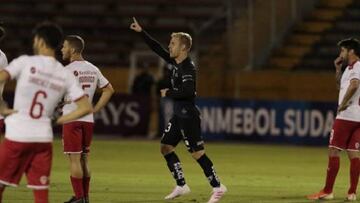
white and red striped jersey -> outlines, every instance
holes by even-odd
[[[340,90],[339,93],[338,104],[340,105],[343,99],[350,84],[350,81],[354,79],[360,80],[360,62],[356,61],[355,63],[348,66],[347,67],[344,72],[341,78]],[[345,110],[339,113],[336,118],[345,120],[354,121],[360,122],[360,87],[354,94],[350,100],[348,104],[349,104],[349,107]]]
[[[87,61],[74,61],[65,67],[65,68],[73,73],[73,74],[77,79],[83,89],[89,100],[91,104],[92,103],[93,97],[97,88],[102,88],[106,87],[109,83],[109,81],[104,77],[99,69],[94,65]],[[73,102],[69,104],[66,104],[63,108],[63,113],[65,114],[72,111],[76,108],[76,104]],[[94,122],[93,114],[89,114],[76,120],[77,121]],[[65,101],[71,101],[71,98],[67,95],[66,94]]]
[[[82,90],[73,74],[65,69],[57,60],[52,57],[44,56],[29,56],[25,55],[13,60],[5,69],[8,73],[11,79],[16,79],[17,83],[15,91],[14,104],[13,108],[18,111],[5,119],[6,128],[5,137],[10,140],[21,142],[52,142],[53,136],[50,117],[53,115],[54,110],[65,94],[67,94],[71,100],[76,100],[84,96],[84,91]]]

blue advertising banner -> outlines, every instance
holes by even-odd
[[[243,140],[261,142],[288,143],[310,145],[324,145],[328,143],[328,138],[331,131],[333,122],[336,116],[337,103],[309,102],[273,101],[250,101],[228,100],[198,98],[197,104],[201,112],[202,122],[202,131],[203,135],[206,140]],[[164,121],[168,120],[171,115],[168,111],[164,111]],[[169,104],[169,101],[164,102]]]
[[[332,125],[336,114],[336,103],[303,102],[277,101],[270,102],[264,101],[244,101],[228,100],[206,99],[199,99],[197,102],[202,114],[202,130],[203,134],[206,139],[235,139],[257,141],[267,141],[281,143],[307,144],[311,145],[328,144],[328,137],[332,129]]]

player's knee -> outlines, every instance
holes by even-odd
[[[201,151],[194,152],[191,154],[194,159],[197,160],[202,156],[205,154],[205,150],[199,150]]]
[[[330,157],[339,156],[341,151],[340,150],[336,148],[330,147],[329,150],[329,155]]]
[[[165,155],[170,153],[174,151],[174,147],[173,147],[169,145],[161,144],[160,150],[162,155]]]
[[[80,163],[81,161],[81,155],[79,154],[69,154],[69,159],[71,163]]]
[[[358,151],[347,151],[347,152],[349,159],[358,158],[360,157],[360,155]]]

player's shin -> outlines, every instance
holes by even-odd
[[[166,159],[167,163],[167,165],[174,178],[175,179],[178,186],[182,186],[186,184],[183,171],[181,165],[180,161],[178,157],[175,153],[176,152],[172,152],[170,153],[165,155],[164,158]]]
[[[360,159],[356,157],[357,158],[352,158],[350,161],[350,187],[348,191],[348,194],[351,194],[356,193],[358,182],[360,171]]]
[[[327,171],[326,182],[324,189],[324,192],[328,194],[332,193],[333,188],[337,174],[339,170],[340,164],[340,158],[337,156],[330,156],[329,159]]]
[[[0,184],[0,203],[2,202],[2,198],[4,190],[5,190],[5,186]]]
[[[207,154],[203,154],[197,161],[203,170],[205,175],[208,179],[211,186],[214,187],[220,187],[220,181],[215,171],[213,164],[210,159],[205,155]]]
[[[89,199],[89,194],[90,182],[91,174],[90,176],[90,171],[88,165],[88,163],[87,154],[82,154],[81,158],[81,162],[83,171],[83,187],[84,197],[87,199]]]

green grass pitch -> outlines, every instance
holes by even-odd
[[[273,145],[264,145],[237,143],[207,143],[206,148],[208,156],[211,158],[222,181],[228,188],[228,192],[221,202],[226,203],[299,203],[312,202],[305,199],[305,195],[318,191],[323,186],[327,164],[327,147],[304,147]],[[118,140],[94,140],[90,157],[90,165],[92,169],[92,177],[90,197],[91,203],[164,203],[163,197],[173,190],[174,183],[168,171],[164,160],[159,152],[159,145],[158,141]],[[193,193],[169,202],[180,203],[203,203],[207,201],[210,195],[211,189],[201,169],[187,152],[181,142],[178,147],[177,152],[182,162],[187,182]],[[69,181],[68,161],[62,153],[60,140],[54,142],[54,156],[51,183],[50,199],[52,203],[61,203],[68,199],[72,193]],[[349,183],[349,164],[347,158],[344,153],[341,158],[341,166],[334,190],[336,199],[328,202],[343,202]],[[7,188],[4,195],[4,203],[32,203],[32,192],[25,187],[25,177],[18,188]]]

